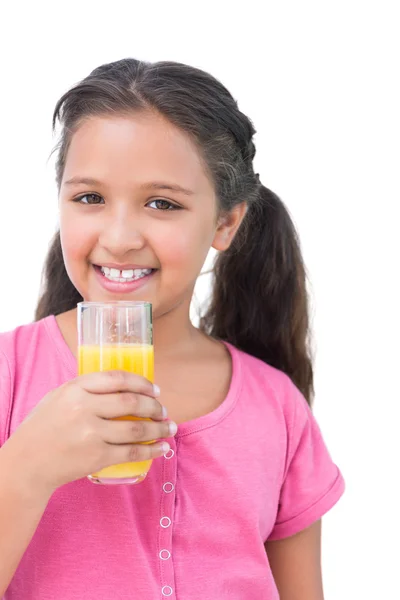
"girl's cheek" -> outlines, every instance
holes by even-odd
[[[75,224],[69,222],[61,224],[61,240],[65,261],[68,262],[84,259],[90,251],[93,237],[88,230],[82,230],[82,227],[78,225],[75,220]]]
[[[195,251],[195,241],[192,237],[192,241],[186,236],[181,234],[181,236],[177,235],[165,241],[165,243],[160,248],[160,259],[164,255],[164,261],[172,265],[175,264],[180,264],[190,260],[190,255]],[[163,246],[165,250],[161,250]]]
[[[206,258],[209,248],[203,239],[199,239],[197,233],[193,231],[186,235],[178,234],[171,238],[163,244],[158,246],[157,253],[162,267],[167,268],[167,272],[173,277],[182,277],[184,273],[192,279],[194,275],[199,273]]]

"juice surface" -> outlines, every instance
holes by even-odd
[[[79,375],[94,372],[113,370],[126,370],[144,376],[152,382],[154,381],[154,349],[152,345],[127,344],[123,345],[98,346],[94,345],[83,345],[78,348],[78,367]]]
[[[78,347],[78,371],[79,375],[95,372],[114,370],[125,370],[145,377],[152,382],[154,382],[154,349],[152,345],[130,344],[122,344],[120,345],[106,345],[102,346],[94,345],[82,345]],[[109,466],[92,475],[96,477],[110,479],[118,479],[133,478],[149,471],[152,460],[138,462],[132,462]],[[125,417],[116,417],[116,420],[134,420],[138,417],[130,416]],[[142,443],[153,443],[151,442],[140,442]]]

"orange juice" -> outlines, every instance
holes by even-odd
[[[154,383],[154,350],[152,345],[140,344],[123,344],[113,345],[82,345],[78,347],[78,371],[79,375],[95,372],[114,370],[125,370],[143,376]],[[90,476],[91,481],[106,480],[110,484],[110,480],[133,479],[137,478],[136,483],[144,479],[152,463],[152,459],[139,462],[130,462],[107,467]],[[115,417],[115,420],[139,420],[134,416]],[[153,442],[140,442],[148,445]]]

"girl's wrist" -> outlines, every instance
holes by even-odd
[[[33,468],[31,460],[27,457],[22,458],[19,453],[14,451],[11,437],[0,450],[0,489],[6,489],[11,487],[28,501],[33,502],[37,501],[41,503],[43,502],[47,503],[54,492],[56,488],[51,486],[43,479],[37,476],[37,469]]]

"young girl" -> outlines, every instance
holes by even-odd
[[[171,598],[181,600],[323,600],[320,555],[321,518],[338,500],[344,489],[343,477],[330,456],[310,408],[313,396],[313,372],[308,343],[309,328],[305,270],[296,231],[283,202],[253,173],[254,127],[222,84],[203,71],[173,62],[145,63],[130,58],[101,66],[60,98],[53,116],[53,127],[59,119],[62,129],[56,166],[61,228],[52,242],[45,268],[45,286],[36,310],[36,321],[0,335],[0,594],[7,600],[110,600]],[[77,377],[76,304],[81,301],[146,300],[153,305],[156,387],[142,377],[118,371]],[[147,478],[138,485],[95,486],[86,476],[108,465],[155,458]],[[217,250],[212,298],[198,329],[191,324],[189,310],[195,283],[211,246]],[[125,415],[148,417],[149,421],[110,420]]]

